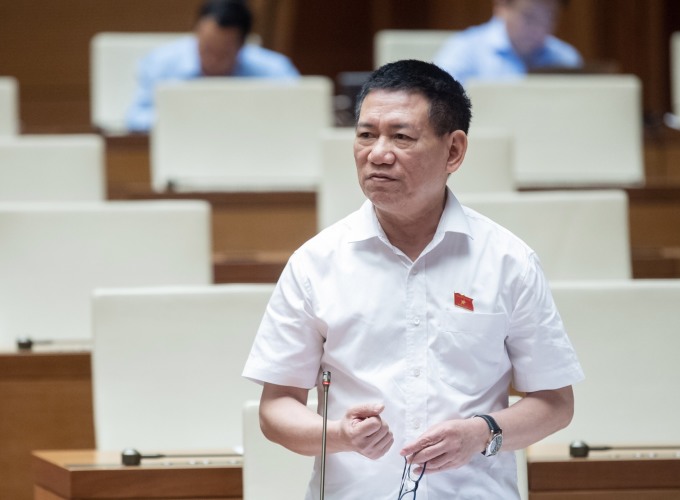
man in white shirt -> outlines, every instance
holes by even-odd
[[[435,65],[419,61],[397,61],[374,71],[359,95],[354,153],[360,186],[369,200],[358,210],[308,241],[292,255],[271,298],[243,374],[263,385],[260,412],[262,429],[268,438],[298,453],[319,456],[321,448],[322,416],[306,409],[308,390],[316,386],[321,392],[321,371],[332,372],[328,411],[326,494],[333,500],[416,498],[435,499],[518,499],[514,450],[521,449],[569,424],[573,413],[572,385],[584,376],[563,327],[536,255],[518,238],[480,214],[461,206],[447,186],[447,178],[463,164],[471,113],[469,101],[461,85]],[[321,466],[317,458],[306,499],[318,499]],[[510,384],[527,396],[508,409]],[[414,480],[425,470],[420,482],[399,483],[409,463]]]

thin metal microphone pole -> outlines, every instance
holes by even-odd
[[[320,500],[324,500],[325,492],[325,476],[326,454],[327,419],[328,407],[328,392],[331,381],[331,373],[328,371],[324,371],[322,377],[322,384],[324,393],[323,400],[323,418],[322,441],[321,464],[320,496]]]

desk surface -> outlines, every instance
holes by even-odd
[[[139,466],[122,466],[120,452],[105,452],[93,450],[74,450],[36,451],[32,454],[34,478],[36,489],[36,498],[55,498],[74,499],[85,500],[96,499],[125,498],[138,500],[163,498],[188,499],[202,498],[209,499],[242,499],[242,458],[227,451],[211,451],[210,454],[225,453],[222,457],[200,455],[206,451],[198,452],[194,456],[183,458],[144,459]],[[193,455],[185,451],[178,454]]]

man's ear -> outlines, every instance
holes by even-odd
[[[456,171],[461,165],[464,159],[466,152],[468,143],[467,136],[462,130],[456,130],[449,135],[449,155],[447,161],[447,172],[450,174]]]

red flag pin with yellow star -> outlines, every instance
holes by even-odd
[[[454,294],[454,305],[470,311],[474,311],[473,299],[466,296],[460,293],[456,292]]]

